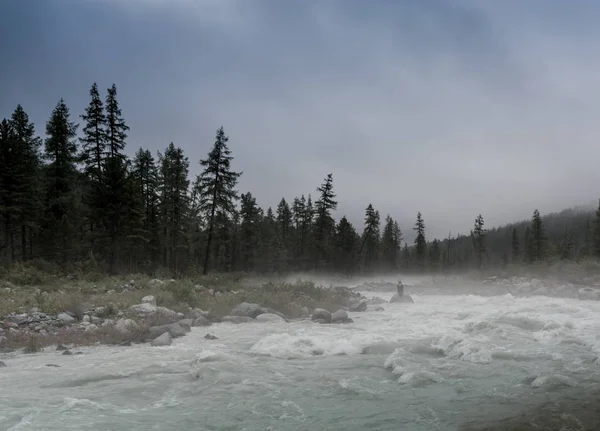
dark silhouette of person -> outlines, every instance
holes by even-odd
[[[404,286],[402,282],[400,280],[397,285],[397,292],[399,296],[403,296],[404,290]]]

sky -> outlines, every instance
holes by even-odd
[[[219,126],[225,129],[234,160],[233,169],[243,172],[239,185],[240,192],[251,191],[262,207],[275,206],[283,196],[290,202],[295,196],[313,194],[328,173],[332,173],[339,204],[336,216],[347,215],[361,232],[366,206],[371,202],[384,218],[388,213],[397,220],[409,239],[418,210],[424,215],[428,238],[447,236],[449,231],[467,233],[480,212],[489,227],[531,217],[534,208],[546,213],[595,201],[600,195],[600,55],[600,2],[593,0],[118,0],[3,0],[0,16],[0,117],[9,116],[18,103],[24,106],[42,136],[48,116],[62,96],[76,119],[89,103],[89,86],[95,81],[103,91],[115,82],[124,118],[129,125],[128,152],[132,154],[141,147],[160,152],[172,141],[189,156],[192,179],[200,170],[198,162],[208,154]]]

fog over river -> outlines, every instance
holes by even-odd
[[[125,347],[98,347],[78,349],[83,355],[64,356],[50,348],[39,354],[0,354],[7,366],[0,369],[0,430],[8,430],[322,430],[418,430],[557,429],[571,430],[600,429],[598,394],[600,385],[600,302],[544,297],[516,298],[507,293],[498,296],[414,294],[414,304],[382,304],[386,311],[349,313],[355,323],[340,325],[319,325],[308,320],[288,322],[219,323],[206,328],[192,328],[192,332],[167,347],[153,347],[148,344]],[[390,299],[392,292],[364,292],[366,296]],[[203,338],[208,332],[218,337],[217,341]]]

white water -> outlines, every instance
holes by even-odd
[[[0,355],[8,367],[0,368],[0,430],[366,430],[455,430],[468,423],[478,430],[478,424],[527,412],[543,403],[568,400],[576,404],[600,384],[600,366],[596,360],[600,350],[600,302],[538,297],[533,298],[413,295],[415,304],[384,304],[385,312],[349,313],[356,323],[345,325],[320,325],[305,321],[288,323],[217,324],[207,328],[193,328],[191,333],[174,341],[171,347],[155,348],[148,346],[84,348],[81,356],[64,356],[52,349],[33,355]],[[564,429],[581,429],[582,418],[569,411],[556,411]],[[204,340],[206,332],[219,336],[219,340]]]

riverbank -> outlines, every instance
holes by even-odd
[[[262,315],[261,319],[293,319],[308,318],[321,308],[333,313],[350,309],[361,300],[361,296],[347,288],[323,287],[307,281],[262,283],[235,276],[227,275],[177,280],[150,279],[143,276],[123,278],[107,278],[91,282],[72,278],[58,279],[40,286],[19,286],[7,280],[0,281],[0,352],[21,349],[29,354],[50,346],[84,346],[96,344],[123,344],[152,342],[162,334],[169,333],[169,339],[184,335],[194,326],[209,326],[214,322],[229,321],[236,323],[250,322]]]

